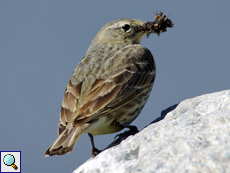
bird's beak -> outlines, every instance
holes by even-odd
[[[163,12],[160,12],[160,13],[156,15],[155,20],[156,21],[150,22],[145,22],[142,28],[142,31],[146,32],[148,37],[151,33],[157,33],[158,35],[162,32],[166,32],[167,30],[167,28],[169,28],[173,27],[173,23],[170,19],[169,20],[167,16],[163,15]]]

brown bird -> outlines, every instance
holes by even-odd
[[[68,153],[72,151],[76,142],[83,133],[88,133],[91,139],[92,145],[92,152],[97,152],[93,142],[93,136],[98,135],[114,133],[119,131],[126,127],[132,127],[128,125],[139,115],[149,96],[153,85],[156,73],[155,63],[151,51],[139,44],[143,36],[166,31],[166,28],[172,26],[171,21],[164,16],[160,15],[160,19],[155,18],[156,22],[145,22],[134,19],[122,19],[113,21],[105,25],[97,34],[91,43],[84,57],[79,63],[75,69],[67,85],[62,103],[58,133],[58,137],[45,153],[46,156],[61,155]]]

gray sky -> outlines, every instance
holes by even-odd
[[[185,99],[208,93],[229,89],[230,83],[230,48],[229,44],[230,38],[230,24],[229,20],[230,14],[230,1],[159,1],[126,1],[122,0],[112,1],[70,1],[51,0],[30,1],[20,0],[16,1],[0,0],[0,79],[1,83],[0,98],[1,117],[0,126],[0,150],[13,151],[22,150],[22,172],[71,172],[91,157],[91,144],[87,135],[83,134],[72,152],[63,156],[44,157],[44,152],[57,137],[57,127],[59,120],[59,113],[63,95],[67,83],[74,69],[85,53],[91,41],[102,26],[113,20],[123,18],[134,18],[146,21],[153,21],[157,11],[163,11],[166,15],[171,14],[170,18],[174,21],[174,27],[158,37],[157,35],[152,35],[148,38],[143,38],[142,45],[146,46],[153,54],[156,62],[157,76],[150,98],[141,114],[132,124],[136,125],[140,130],[160,115],[162,110]],[[102,149],[112,142],[115,134],[95,137],[96,148]]]

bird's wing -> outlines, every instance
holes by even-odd
[[[74,86],[71,80],[68,84],[65,92],[60,113],[59,134],[63,131],[68,124],[71,123],[75,125],[84,123],[94,119],[101,115],[115,110],[129,102],[142,92],[148,85],[153,83],[155,78],[155,65],[152,54],[148,49],[141,47],[140,51],[137,51],[137,49],[131,49],[127,55],[123,53],[128,51],[121,51],[120,56],[123,56],[125,62],[119,66],[120,65],[115,65],[114,68],[112,64],[119,64],[121,63],[117,62],[122,58],[117,54],[115,59],[111,65],[110,72],[106,71],[107,72],[101,73],[93,74],[89,75],[75,85]],[[129,57],[131,55],[133,50],[133,57]],[[106,65],[106,61],[102,64]]]

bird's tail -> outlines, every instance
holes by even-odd
[[[75,144],[79,138],[89,126],[91,124],[86,123],[78,126],[70,128],[72,129],[67,129],[67,128],[64,130],[63,131],[50,147],[49,147],[45,153],[45,156],[59,155],[63,155],[67,153],[70,153],[73,149]]]

